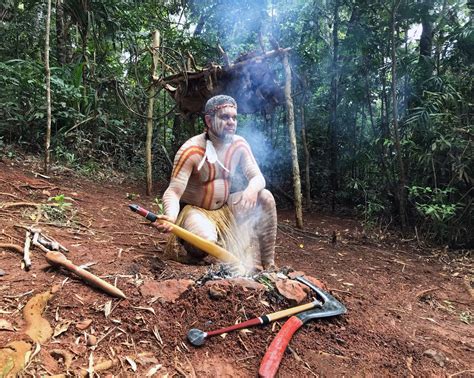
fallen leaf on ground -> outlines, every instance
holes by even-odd
[[[49,323],[42,315],[52,294],[50,291],[49,291],[36,295],[28,301],[23,310],[23,315],[27,325],[25,332],[31,339],[42,344],[51,338],[53,332],[52,328]]]
[[[53,337],[56,337],[65,332],[68,330],[71,323],[71,321],[62,321],[56,325],[54,330]]]
[[[159,364],[155,366],[149,369],[150,370],[146,373],[146,377],[150,377],[157,373],[159,369],[160,370],[162,366],[163,365]]]
[[[151,307],[146,307],[132,306],[132,308],[136,309],[149,311],[153,313],[155,315],[156,315],[155,310]]]
[[[107,302],[104,306],[104,314],[107,319],[111,312],[112,302],[111,300]]]
[[[129,364],[130,364],[133,371],[136,372],[137,368],[137,366],[134,360],[131,358],[127,356],[125,358]]]
[[[92,322],[92,320],[90,319],[86,319],[76,323],[76,328],[80,330],[84,330],[88,328]]]
[[[240,333],[244,333],[242,334],[249,333],[253,333],[252,331],[246,328],[245,328],[241,330],[240,329]]]
[[[8,321],[4,319],[0,319],[0,330],[15,331],[15,330],[11,323]]]

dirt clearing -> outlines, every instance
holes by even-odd
[[[118,177],[106,183],[80,178],[69,170],[57,170],[47,179],[34,174],[40,170],[35,159],[9,160],[4,158],[0,163],[0,245],[0,320],[0,348],[14,341],[30,342],[33,355],[25,371],[35,376],[60,374],[85,375],[94,371],[101,375],[232,377],[255,377],[266,349],[282,325],[283,321],[211,338],[201,347],[193,347],[185,338],[189,328],[213,330],[288,307],[289,303],[268,288],[254,288],[232,283],[220,289],[222,295],[211,295],[210,285],[202,283],[202,277],[217,267],[186,265],[163,259],[162,250],[165,238],[128,209],[129,203],[137,203],[156,211],[154,198],[144,196],[142,188],[121,182]],[[280,210],[278,214],[280,226],[277,238],[276,261],[278,266],[305,272],[325,282],[329,291],[347,307],[348,313],[341,317],[309,322],[295,334],[280,366],[279,377],[322,376],[473,376],[474,334],[472,324],[474,317],[472,290],[473,271],[471,253],[440,250],[419,250],[413,241],[375,239],[362,233],[362,228],[355,220],[327,215],[317,211],[305,215],[305,233],[295,231],[292,212]],[[77,265],[92,263],[89,271],[116,286],[126,294],[127,299],[118,299],[90,286],[67,271],[49,266],[41,249],[31,247],[31,268],[28,272],[21,267],[22,253],[4,245],[13,244],[24,248],[25,228],[36,224],[45,233],[69,249],[67,257]],[[25,333],[27,326],[23,311],[28,300],[55,287],[46,303],[43,317],[51,326],[52,336],[38,348]],[[171,293],[162,291],[167,282]]]

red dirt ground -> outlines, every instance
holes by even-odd
[[[137,203],[155,210],[153,197],[146,197],[138,186],[125,183],[116,176],[99,183],[79,177],[69,170],[56,169],[48,180],[35,175],[39,171],[38,162],[32,158],[8,160],[4,158],[0,163],[0,243],[12,243],[23,246],[25,231],[14,225],[32,226],[38,220],[36,207],[4,207],[6,203],[23,202],[48,203],[48,198],[60,194],[71,197],[72,206],[63,212],[70,220],[46,218],[44,213],[39,220],[40,229],[70,249],[68,258],[77,264],[97,262],[90,270],[122,289],[129,299],[115,299],[89,286],[64,270],[49,267],[40,250],[32,249],[32,269],[28,272],[21,269],[21,254],[10,249],[0,248],[0,267],[5,273],[0,279],[0,317],[12,324],[15,330],[0,330],[0,348],[13,340],[24,339],[22,309],[30,297],[49,289],[55,284],[64,284],[50,302],[44,314],[53,327],[64,321],[72,322],[65,332],[45,343],[26,371],[26,375],[38,376],[65,373],[65,367],[48,353],[58,349],[69,352],[73,357],[70,376],[92,364],[118,357],[118,363],[99,375],[145,376],[151,367],[162,364],[155,376],[248,377],[256,376],[261,359],[283,322],[209,339],[204,346],[195,348],[185,338],[190,327],[211,330],[281,309],[286,306],[271,293],[234,288],[223,300],[210,299],[207,287],[194,285],[172,304],[155,301],[141,295],[139,288],[144,281],[177,278],[196,280],[208,271],[209,266],[191,266],[161,259],[164,236],[145,224],[142,218],[128,210],[128,203]],[[277,242],[276,261],[278,265],[300,270],[325,282],[334,296],[346,305],[348,313],[342,317],[309,322],[295,334],[283,359],[278,375],[282,377],[328,376],[473,376],[474,335],[472,324],[474,317],[472,291],[473,269],[471,253],[417,248],[413,241],[382,239],[365,235],[356,220],[327,215],[317,211],[305,215],[305,236],[293,230],[293,212],[281,210],[279,214],[280,225]],[[94,334],[99,341],[94,347],[86,346],[84,334]],[[79,330],[76,324],[85,320],[93,321],[86,330]],[[104,307],[112,300],[111,314],[105,318]],[[158,330],[161,343],[153,333],[153,327]],[[129,360],[138,363],[135,370]],[[338,240],[333,243],[333,232]]]

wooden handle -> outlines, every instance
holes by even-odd
[[[48,262],[52,265],[59,265],[74,273],[78,276],[109,294],[121,298],[126,298],[125,294],[121,290],[98,277],[82,268],[77,266],[67,259],[65,255],[57,251],[48,251],[45,256]]]
[[[239,260],[233,255],[221,247],[190,232],[181,227],[178,226],[173,223],[166,220],[136,204],[132,204],[128,206],[132,211],[136,212],[152,222],[159,222],[164,225],[165,225],[178,237],[184,240],[203,251],[211,255],[224,262],[231,263],[239,263]]]
[[[284,353],[293,335],[304,323],[296,316],[292,316],[284,325],[270,345],[261,362],[259,370],[259,376],[265,378],[274,378],[277,372]]]
[[[237,263],[239,262],[237,258],[229,252],[223,248],[195,234],[190,232],[185,229],[165,220],[158,219],[157,221],[170,227],[172,232],[178,237],[188,242],[194,246],[224,262],[231,263]]]
[[[316,302],[312,302],[301,305],[269,314],[267,316],[270,322],[297,314],[301,312],[315,308],[317,304]]]
[[[261,317],[255,318],[227,327],[218,330],[206,332],[208,336],[213,336],[223,334],[231,331],[250,327],[263,324],[267,324],[279,319],[297,314],[298,313],[312,309],[317,306],[317,302],[311,302],[306,304],[283,310],[269,314],[264,315]]]
[[[229,332],[235,330],[246,328],[257,325],[262,324],[260,318],[254,318],[241,323],[240,323],[227,327],[218,330],[206,332],[208,337],[218,335]]]

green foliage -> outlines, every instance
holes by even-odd
[[[74,217],[76,213],[75,208],[74,210],[70,201],[73,199],[62,194],[60,194],[53,197],[49,197],[48,201],[53,203],[56,206],[50,206],[46,205],[42,206],[42,213],[45,218],[54,223],[63,225],[70,224]]]
[[[356,205],[356,208],[363,217],[363,225],[368,229],[372,229],[378,225],[380,226],[384,219],[387,210],[386,205],[382,194],[367,182],[363,180],[353,179],[350,183],[348,193],[352,194],[352,198],[357,198],[362,194],[363,198],[363,202]]]
[[[454,189],[450,188],[442,190],[437,188],[434,189],[429,187],[420,187],[414,186],[409,188],[409,196],[411,200],[413,200],[416,208],[424,217],[436,222],[442,224],[451,219],[456,215],[456,211],[459,206],[455,203],[449,203],[449,196],[453,193]]]
[[[299,0],[247,0],[236,2],[228,0],[135,2],[64,0],[63,19],[54,5],[51,31],[52,143],[53,159],[87,176],[105,179],[116,169],[138,178],[144,175],[144,153],[147,92],[150,81],[150,32],[158,28],[162,37],[160,53],[165,64],[159,63],[158,76],[165,76],[187,69],[188,52],[193,56],[198,67],[204,67],[211,62],[224,63],[216,47],[219,42],[232,61],[244,54],[257,54],[280,47],[290,47],[297,129],[301,127],[301,109],[304,108],[310,163],[312,196],[327,204],[352,206],[360,212],[367,227],[398,220],[399,187],[401,176],[399,158],[404,163],[408,201],[409,229],[416,226],[434,240],[454,246],[466,246],[473,243],[473,185],[472,111],[474,35],[468,3],[455,1],[401,2],[395,17],[397,31],[394,37],[397,59],[396,102],[391,99],[392,69],[389,4],[382,6],[376,0],[310,2]],[[20,3],[8,0],[4,6],[0,31],[3,43],[0,52],[0,154],[11,157],[15,150],[10,145],[29,151],[43,151],[46,117],[44,65],[45,2],[31,0]],[[291,159],[285,109],[268,107],[260,114],[240,117],[239,131],[247,135],[269,186],[283,193],[292,193]],[[175,116],[174,101],[163,89],[155,97],[153,153],[156,179],[167,180],[171,170],[165,150],[173,160],[173,153],[182,142],[202,128],[202,120],[193,121]],[[411,38],[416,26],[431,24],[433,32],[424,34],[428,54],[421,56],[421,40]],[[399,109],[400,147],[394,139],[393,106]],[[276,79],[283,85],[284,76],[279,61],[268,60],[268,69],[276,70]],[[62,47],[57,32],[62,20],[65,25]],[[300,171],[305,167],[299,138]],[[104,174],[103,165],[111,169]]]
[[[157,208],[157,214],[160,215],[164,214],[164,206],[163,201],[161,197],[155,197],[154,200],[154,204]]]
[[[63,194],[60,194],[53,197],[48,198],[48,201],[52,201],[53,203],[57,204],[59,209],[62,210],[63,210],[73,205],[69,202],[65,202],[73,199],[70,197],[68,197]]]

